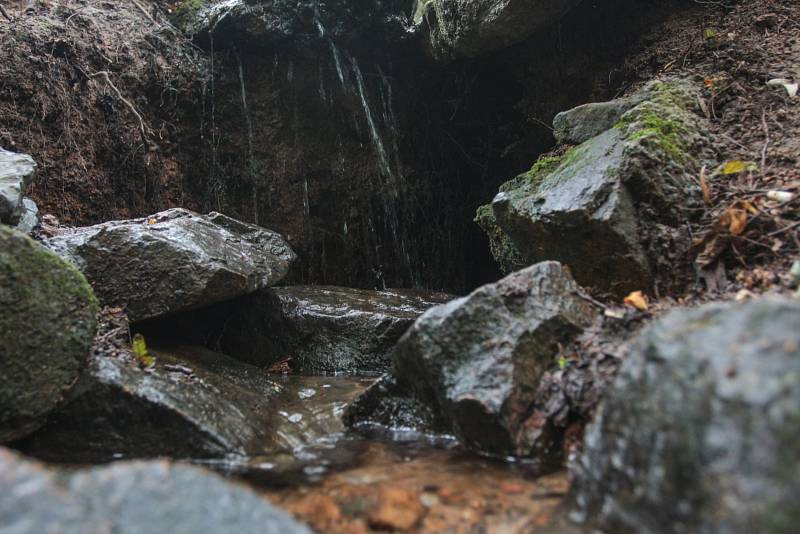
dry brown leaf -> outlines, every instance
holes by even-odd
[[[154,218],[150,218],[147,220],[147,224],[150,225],[156,224],[157,220]]]
[[[735,202],[725,210],[714,225],[714,230],[718,232],[727,232],[733,235],[741,235],[745,230],[748,220],[748,212],[753,215],[758,214],[758,210],[751,202],[739,200]]]
[[[695,260],[696,264],[702,269],[707,269],[728,247],[730,243],[730,237],[727,235],[721,235],[712,231],[708,233],[694,243],[693,248],[697,247],[704,246],[703,250],[698,254]]]
[[[623,301],[624,304],[633,307],[642,311],[647,311],[649,306],[647,297],[640,291],[634,291],[627,296]]]

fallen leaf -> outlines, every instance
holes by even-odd
[[[147,220],[147,224],[150,225],[156,224],[157,220],[154,218],[150,218]]]
[[[790,192],[784,191],[775,190],[771,190],[766,193],[766,196],[768,199],[780,202],[788,202],[795,198],[795,194]]]
[[[738,174],[739,173],[749,171],[756,170],[757,166],[754,162],[738,160],[731,160],[719,166],[718,172],[724,175]]]
[[[624,304],[633,307],[642,311],[648,311],[648,301],[646,296],[640,291],[634,291],[627,296],[623,301]]]
[[[783,78],[779,78],[775,79],[772,79],[766,82],[768,86],[783,86],[786,90],[790,98],[795,98],[798,93],[798,89],[800,89],[800,85],[798,83],[794,83],[790,80]]]
[[[715,29],[711,28],[708,28],[704,29],[703,34],[706,39],[713,39],[717,37],[717,33]]]
[[[745,229],[747,222],[747,212],[743,209],[734,206],[727,209],[722,215],[719,220],[720,225],[727,229],[728,232],[733,235],[740,235]]]

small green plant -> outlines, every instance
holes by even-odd
[[[138,333],[134,335],[132,342],[132,350],[140,367],[146,369],[155,365],[156,358],[151,354],[149,352],[146,345],[145,339],[142,335]]]

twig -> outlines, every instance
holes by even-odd
[[[608,306],[602,303],[590,296],[580,291],[574,291],[574,294],[583,300],[587,301],[591,304],[604,310],[608,310]]]
[[[765,140],[764,145],[762,149],[761,156],[761,169],[763,173],[766,163],[767,151],[770,141],[769,129],[767,124],[766,117],[766,110],[762,109],[762,125],[764,132],[765,136]]]
[[[98,77],[102,77],[108,85],[116,94],[121,101],[127,105],[127,106],[136,117],[140,123],[140,127],[143,138],[146,142],[147,136],[144,121],[142,117],[131,102],[126,99],[119,90],[112,82],[107,71],[100,71],[89,75],[90,78]]]
[[[13,20],[8,14],[5,10],[1,4],[0,6],[0,14],[10,22],[13,22]]]
[[[772,237],[793,229],[799,226],[800,226],[800,221],[796,221],[778,230],[769,233],[766,235]]]
[[[131,0],[136,7],[154,24],[158,24],[155,20],[146,10],[137,0]]]

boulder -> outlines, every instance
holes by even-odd
[[[569,344],[593,319],[592,309],[566,269],[556,262],[544,262],[507,276],[498,282],[480,287],[469,295],[430,309],[418,319],[400,340],[394,350],[391,378],[385,378],[347,409],[347,422],[355,426],[377,424],[390,426],[398,422],[429,421],[435,430],[454,434],[467,446],[487,453],[526,455],[546,449],[545,440],[531,445],[525,428],[541,377],[558,359],[559,345]],[[415,414],[402,413],[420,405],[425,409]]]
[[[23,211],[23,196],[36,166],[34,160],[28,155],[11,152],[0,148],[0,222],[7,224],[17,224]]]
[[[40,219],[38,207],[34,201],[29,198],[25,197],[22,202],[22,206],[19,219],[16,225],[16,229],[27,234],[31,234],[35,228],[39,225]]]
[[[167,456],[178,458],[220,458],[226,456],[292,456],[293,451],[313,444],[324,437],[343,432],[344,426],[340,419],[332,416],[367,386],[354,379],[337,387],[323,387],[322,379],[302,381],[297,377],[268,376],[262,369],[199,347],[187,346],[148,347],[156,363],[144,370],[129,351],[93,352],[87,368],[65,406],[52,413],[44,427],[15,446],[28,453],[47,460],[77,463],[104,461],[119,457],[140,458]]]
[[[471,58],[487,54],[522,41],[536,32],[556,22],[581,0],[415,0],[414,23],[425,28],[433,56],[440,60],[450,60],[458,58]]]
[[[288,286],[256,292],[236,300],[196,311],[159,326],[159,331],[172,330],[191,338],[199,328],[203,334],[203,339],[195,339],[238,359],[264,367],[291,357],[289,364],[294,371],[307,374],[343,373],[350,374],[384,373],[390,366],[389,352],[408,327],[427,309],[450,299],[451,295],[410,290],[395,290],[377,291],[329,286]]]
[[[657,279],[663,289],[678,283],[684,271],[676,267],[690,244],[681,226],[702,204],[701,192],[694,178],[709,145],[703,121],[693,111],[696,101],[694,88],[690,83],[681,81],[656,81],[623,102],[608,105],[596,104],[570,112],[555,121],[563,139],[581,140],[599,131],[597,135],[558,155],[542,157],[530,170],[503,185],[489,207],[480,207],[476,220],[491,238],[493,253],[500,264],[517,266],[544,260],[556,260],[568,265],[579,283],[595,290],[622,295],[634,290],[649,289]]]
[[[572,496],[575,506],[573,518],[606,532],[794,532],[800,519],[800,439],[800,301],[763,298],[745,303],[710,304],[694,310],[675,310],[642,331],[586,433],[584,452],[572,466],[573,477]]]
[[[64,395],[76,381],[88,355],[96,325],[97,302],[85,278],[71,265],[25,235],[6,226],[0,226],[0,338],[2,345],[0,352],[0,443],[24,436],[43,424],[45,416],[58,405]]]
[[[0,515],[3,519],[2,531],[9,534],[42,533],[69,533],[97,534],[108,532],[120,533],[167,532],[177,534],[246,532],[272,534],[311,534],[310,530],[276,508],[250,489],[199,468],[160,461],[148,462],[120,462],[113,465],[75,471],[61,471],[26,459],[6,449],[0,449],[0,482],[4,490],[0,495]]]
[[[274,284],[284,277],[296,256],[283,238],[275,232],[213,212],[207,215],[200,215],[184,209],[171,209],[140,219],[114,221],[72,230],[44,241],[45,245],[80,268],[92,284],[100,301],[106,305],[125,306],[132,322],[194,308],[233,298]]]

